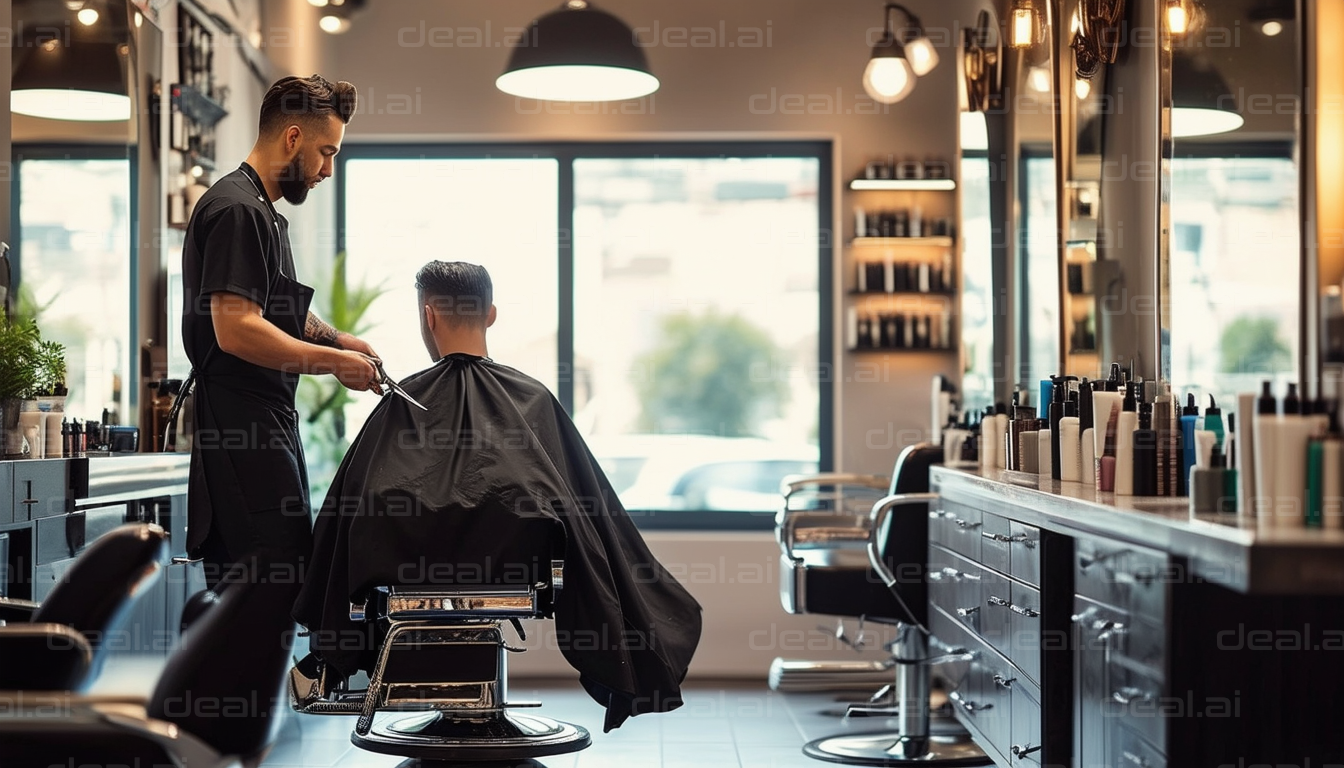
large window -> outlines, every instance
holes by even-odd
[[[1024,353],[1018,382],[1030,392],[1032,404],[1036,403],[1037,381],[1060,373],[1060,283],[1054,158],[1046,155],[1028,153],[1022,158],[1021,193],[1023,216],[1020,253],[1024,256],[1019,266],[1018,311],[1022,323],[1020,344]]]
[[[769,527],[783,476],[828,466],[830,397],[829,244],[829,146],[818,144],[497,147],[346,148],[339,172],[348,284],[385,288],[366,313],[367,338],[397,374],[406,375],[429,364],[418,333],[413,275],[431,259],[474,261],[488,267],[494,279],[499,318],[490,332],[491,357],[522,370],[551,387],[571,414],[626,505],[642,524],[659,527]],[[347,410],[346,435],[354,434],[373,404],[363,397]]]
[[[132,255],[129,163],[120,149],[121,157],[71,156],[61,151],[44,152],[25,149],[19,153],[17,193],[17,267],[19,288],[15,309],[35,316],[44,339],[60,342],[66,349],[68,398],[64,410],[74,418],[100,420],[104,408],[125,422],[130,421],[130,344]]]
[[[1297,380],[1299,288],[1300,283],[1297,172],[1285,149],[1281,156],[1178,157],[1173,160],[1171,207],[1171,379],[1179,392],[1212,393],[1226,409],[1237,392],[1259,391],[1261,380],[1273,380],[1276,395],[1286,391],[1286,382]]]

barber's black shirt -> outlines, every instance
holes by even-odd
[[[188,227],[183,253],[184,318],[183,329],[185,351],[201,381],[242,389],[272,404],[292,408],[298,375],[252,365],[217,348],[215,330],[210,311],[210,294],[223,291],[246,297],[263,308],[264,315],[293,335],[295,321],[299,335],[307,308],[294,299],[295,271],[288,236],[288,223],[264,196],[264,189],[255,171],[246,164],[221,178],[199,199]]]

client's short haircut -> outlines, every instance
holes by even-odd
[[[310,122],[320,117],[336,115],[344,124],[348,124],[356,109],[357,95],[355,87],[349,82],[341,81],[334,84],[319,75],[315,74],[307,78],[292,76],[283,78],[275,82],[264,96],[259,114],[259,133],[263,136],[270,136],[295,122]]]
[[[486,269],[479,265],[462,262],[430,261],[416,275],[416,287],[424,301],[432,306],[440,317],[447,322],[458,324],[485,325],[493,300],[493,288],[490,276]]]

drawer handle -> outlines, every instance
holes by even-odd
[[[977,575],[958,571],[950,567],[944,567],[941,571],[941,575],[933,580],[939,581],[944,577],[957,582],[966,581],[979,581],[980,577]]]
[[[1014,757],[1020,759],[1032,754],[1042,749],[1042,745],[1021,747],[1023,746],[1013,745],[1011,751]]]
[[[979,605],[967,608],[956,608],[956,614],[960,617],[969,617],[971,616],[980,610]]]
[[[979,528],[982,526],[982,522],[971,522],[960,518],[956,518],[955,523],[959,528],[967,530]]]
[[[1091,558],[1084,556],[1079,556],[1079,565],[1082,570],[1087,570],[1093,565],[1105,562],[1124,555],[1128,554],[1132,551],[1125,549],[1097,555]]]
[[[1016,678],[1006,678],[998,673],[993,676],[993,682],[998,686],[1005,689],[1010,689],[1012,684],[1015,682]]]
[[[1018,606],[1010,603],[1007,607],[1012,611],[1027,618],[1035,618],[1041,615],[1039,611],[1028,607]]]
[[[981,534],[982,538],[1004,543],[1011,543],[1012,538],[999,533],[982,532]]]
[[[1098,631],[1097,640],[1103,642],[1107,641],[1111,638],[1117,636],[1122,635],[1127,633],[1127,628],[1123,623],[1114,621],[1098,621],[1094,623],[1093,628]]]
[[[1008,537],[1008,543],[1022,543],[1026,548],[1030,549],[1034,548],[1036,544],[1036,540],[1031,538],[1026,534],[1020,534]]]
[[[991,703],[981,704],[971,701],[965,699],[955,692],[948,697],[969,713],[973,714],[991,709],[995,706]]]
[[[987,599],[988,604],[1001,607],[1011,607],[1011,603],[1008,601],[994,595],[990,595]]]
[[[1125,760],[1141,768],[1151,768],[1151,764],[1146,758],[1127,751],[1123,751],[1122,754]]]
[[[1123,705],[1128,705],[1135,701],[1150,701],[1154,698],[1152,694],[1133,687],[1124,687],[1112,693],[1112,699],[1116,702]]]

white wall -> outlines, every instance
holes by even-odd
[[[597,107],[519,101],[496,90],[492,83],[507,63],[507,38],[557,2],[484,0],[371,2],[346,35],[328,39],[334,64],[325,76],[352,81],[360,88],[360,111],[347,130],[347,142],[442,140],[490,141],[685,138],[815,138],[835,141],[836,240],[851,236],[847,183],[872,156],[955,159],[958,150],[954,51],[960,24],[972,23],[978,1],[915,2],[943,60],[903,103],[883,108],[864,97],[860,77],[882,22],[883,4],[877,0],[768,0],[653,2],[646,0],[608,0],[600,4],[658,44],[647,47],[650,65],[662,82],[659,92],[644,100]],[[658,532],[647,536],[653,550],[705,606],[705,631],[691,674],[702,677],[763,676],[775,655],[797,658],[854,658],[854,652],[835,643],[827,616],[786,616],[778,601],[778,548],[770,534]],[[840,351],[836,373],[836,449],[841,469],[888,473],[900,446],[922,439],[929,427],[929,379],[934,373],[956,374],[956,354],[856,358]],[[515,671],[532,675],[572,674],[544,637],[527,643],[536,651],[511,658]],[[954,197],[925,203],[925,217],[955,214]],[[836,250],[836,286],[842,291],[841,250]],[[763,47],[740,47],[737,42],[763,39]],[[690,47],[691,39],[714,46]],[[836,348],[842,346],[837,317]],[[305,7],[307,0],[284,0]]]

